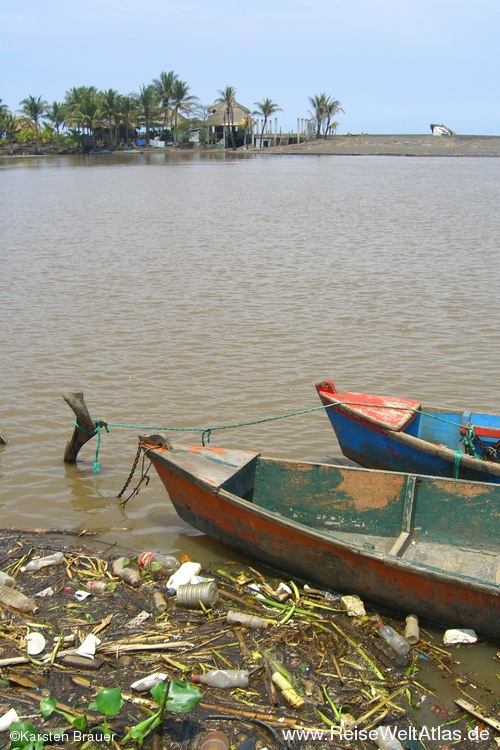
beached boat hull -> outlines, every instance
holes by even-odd
[[[416,473],[478,481],[500,482],[500,416],[424,406],[415,400],[394,397],[339,391],[331,379],[317,382],[316,387],[344,455],[364,467]],[[494,460],[485,459],[485,450],[491,452]]]
[[[453,627],[470,627],[491,638],[499,638],[500,607],[499,530],[498,507],[500,488],[492,485],[310,463],[264,459],[257,453],[196,446],[156,447],[149,437],[142,444],[158,473],[179,516],[199,530],[269,567],[326,589],[357,594],[366,600],[400,613],[413,612],[426,619]]]

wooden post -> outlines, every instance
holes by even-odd
[[[72,436],[66,445],[64,456],[64,463],[75,463],[81,447],[93,437],[95,436],[97,423],[91,419],[82,392],[74,392],[72,393],[63,394],[64,399],[73,411],[76,417],[75,429]],[[105,426],[105,421],[101,423]]]

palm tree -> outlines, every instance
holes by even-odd
[[[125,129],[126,144],[128,148],[130,132],[134,124],[137,113],[137,103],[134,97],[130,96],[121,96],[120,99],[119,112],[121,121]]]
[[[146,140],[149,146],[150,130],[151,121],[157,111],[156,105],[157,97],[153,83],[148,85],[141,85],[139,94],[134,95],[136,100],[137,110],[143,121],[146,129]]]
[[[224,90],[217,90],[220,95],[216,102],[223,103],[225,106],[225,119],[228,123],[224,125],[225,136],[224,137],[224,147],[227,147],[227,127],[229,130],[232,143],[232,148],[235,149],[233,128],[234,122],[234,107],[236,103],[236,91],[234,87],[230,86],[226,86]]]
[[[248,151],[248,134],[254,126],[256,121],[250,115],[246,115],[241,122],[241,126],[244,130],[245,135],[244,136],[244,146]]]
[[[262,148],[263,137],[268,119],[271,115],[278,111],[282,111],[280,107],[270,99],[266,97],[262,102],[254,103],[258,108],[253,114],[257,114],[264,117],[263,124],[261,132],[260,141],[260,145]]]
[[[329,130],[332,126],[331,119],[338,111],[343,111],[339,101],[332,99],[324,93],[309,98],[309,101],[313,109],[312,116],[316,125],[316,138],[320,138],[322,126],[324,129],[324,135],[325,139]]]
[[[169,113],[171,98],[172,100],[173,89],[174,85],[178,78],[177,74],[172,71],[167,72],[161,71],[159,79],[153,79],[154,92],[161,106],[163,113],[163,129],[166,130]]]
[[[30,95],[20,102],[21,107],[21,111],[28,119],[28,120],[34,124],[36,134],[37,146],[40,147],[40,126],[39,122],[44,113],[47,103],[41,96],[37,97]]]
[[[107,119],[108,122],[110,146],[116,145],[116,138],[117,122],[119,115],[120,97],[117,91],[109,88],[108,90],[100,93],[99,100],[99,114],[101,118]]]
[[[188,112],[192,104],[197,101],[197,97],[188,94],[190,88],[186,83],[176,79],[172,87],[171,96],[171,107],[174,120],[173,124],[175,129],[177,128],[179,111]]]
[[[65,104],[55,101],[51,104],[53,105],[48,105],[45,110],[45,115],[50,122],[56,129],[57,134],[59,135],[61,125],[64,125],[66,116],[66,109]]]
[[[331,99],[329,98],[325,105],[325,117],[326,119],[324,131],[324,138],[326,139],[327,134],[333,129],[335,132],[338,122],[334,121],[332,122],[331,118],[335,116],[339,112],[344,112],[338,100]]]
[[[85,133],[85,127],[92,136],[94,149],[96,147],[95,134],[95,127],[98,123],[98,112],[97,89],[93,86],[82,86],[80,87],[74,87],[65,93],[65,104],[67,109],[66,124],[70,125],[75,129]]]
[[[0,133],[4,132],[6,139],[10,146],[10,151],[12,154],[13,148],[13,143],[15,139],[15,135],[19,127],[19,123],[18,119],[15,115],[5,108],[1,117],[0,118]]]

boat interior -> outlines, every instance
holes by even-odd
[[[498,487],[489,483],[447,480],[442,478],[335,466],[268,459],[259,456],[242,471],[238,472],[224,485],[225,489],[264,509],[305,527],[333,537],[356,547],[396,556],[409,562],[415,562],[454,574],[467,576],[500,585],[500,558],[498,541],[500,537],[500,515],[498,511]]]

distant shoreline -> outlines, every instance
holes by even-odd
[[[237,154],[248,155],[260,154],[307,155],[387,156],[429,157],[500,157],[500,136],[457,135],[453,136],[415,135],[391,135],[350,134],[331,136],[307,141],[298,144],[265,148],[245,147],[238,149]],[[78,153],[67,148],[59,149],[53,146],[33,146],[18,148],[12,154],[9,147],[0,148],[0,157],[12,158],[31,156],[69,155]],[[193,152],[199,153],[201,149],[178,149],[185,153]],[[139,151],[149,153],[159,151],[153,147]],[[202,150],[209,154],[213,149],[207,148]],[[125,149],[117,149],[114,153],[122,153]],[[172,152],[178,148],[172,147]]]
[[[370,135],[360,134],[330,136],[326,139],[313,140],[294,145],[264,149],[266,153],[272,153],[322,155],[363,155],[376,156],[380,155],[424,157],[430,156],[445,157],[500,157],[500,136],[467,136],[401,135]]]

